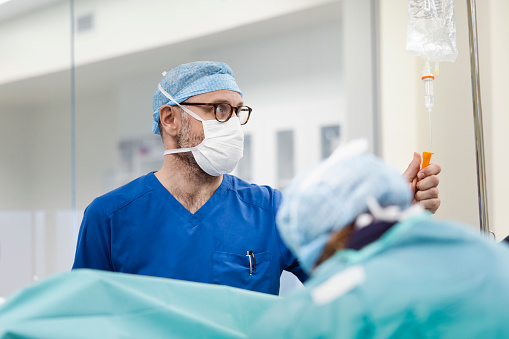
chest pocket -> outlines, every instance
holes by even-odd
[[[273,285],[270,268],[271,264],[270,251],[254,253],[254,261],[252,258],[251,266],[249,257],[231,253],[221,252],[213,252],[212,258],[213,270],[213,283],[246,289],[259,292],[277,294],[278,291],[273,292]]]

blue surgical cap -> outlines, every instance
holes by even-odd
[[[181,65],[164,74],[163,78],[160,83],[162,88],[172,96],[176,102],[180,103],[193,96],[219,90],[229,90],[237,92],[242,96],[242,94],[235,80],[233,72],[227,64],[218,62],[208,61],[199,61]],[[157,89],[153,96],[153,123],[152,130],[154,134],[159,134],[158,123],[159,125],[159,111],[161,106],[166,105],[176,105],[158,89]]]
[[[381,207],[397,206],[404,210],[411,205],[412,195],[409,185],[402,177],[398,171],[387,166],[383,161],[371,154],[364,154],[367,144],[366,140],[360,140],[348,144],[334,152],[329,158],[307,172],[295,178],[284,192],[282,202],[277,215],[277,225],[282,238],[288,246],[298,257],[303,268],[310,272],[319,258],[332,232],[338,231],[355,221],[358,216],[368,211],[368,199],[375,199]]]

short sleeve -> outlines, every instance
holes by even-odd
[[[96,269],[109,271],[113,271],[110,254],[110,241],[111,237],[110,226],[107,218],[97,198],[85,210],[84,215],[79,232],[73,269],[82,268]]]

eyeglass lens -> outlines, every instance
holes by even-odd
[[[232,111],[236,109],[232,108],[233,107],[226,103],[221,103],[216,105],[215,110],[216,119],[219,121],[224,122],[228,120],[231,116],[233,114]],[[236,112],[241,124],[245,124],[248,120],[250,112],[249,108],[245,106],[243,106],[236,108],[237,112]]]

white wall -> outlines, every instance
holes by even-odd
[[[70,52],[70,29],[69,6],[68,2],[62,2],[10,21],[0,22],[0,84],[8,83],[14,81],[63,70],[69,68],[71,63]]]
[[[46,278],[56,272],[67,271],[72,266],[74,253],[76,244],[74,230],[69,226],[72,222],[72,213],[68,210],[63,211],[59,210],[26,210],[22,211],[0,211],[0,297],[4,297],[21,288],[28,286],[35,281]]]
[[[32,235],[33,213],[22,210],[21,212],[6,212],[0,213],[0,297],[5,297],[17,289],[30,285],[33,280],[34,256],[34,244]]]
[[[382,157],[389,163],[404,170],[410,161],[414,151],[418,151],[417,116],[419,82],[417,80],[417,58],[406,55],[405,50],[406,43],[407,13],[406,0],[392,0],[390,1],[380,1],[379,6],[380,26],[379,30],[380,68],[380,102],[381,112],[380,116],[381,132]]]
[[[379,126],[374,126],[378,115],[378,104],[375,100],[374,95],[376,90],[375,75],[375,45],[373,13],[374,14],[373,1],[367,0],[344,0],[343,5],[343,28],[342,35],[343,41],[342,48],[343,62],[344,86],[341,90],[345,97],[346,122],[348,126],[346,140],[365,138],[369,141],[370,151],[380,153],[378,136]]]
[[[30,139],[21,131],[26,131],[31,130],[32,125],[30,120],[24,118],[23,114],[20,114],[19,110],[14,108],[5,108],[0,111],[0,135],[2,139],[0,143],[0,154],[4,160],[2,166],[0,166],[0,206],[4,209],[11,209],[24,208],[20,206],[27,201],[26,193],[29,189],[31,180],[30,173],[29,159],[30,149]]]
[[[509,1],[490,0],[487,10],[484,10],[483,17],[479,18],[479,29],[482,33],[488,30],[489,36],[484,35],[485,40],[489,39],[489,54],[481,54],[485,63],[491,64],[491,88],[487,93],[482,86],[483,95],[482,99],[491,103],[491,133],[485,134],[486,138],[490,138],[491,150],[491,170],[490,174],[492,178],[491,183],[490,205],[493,212],[490,216],[490,221],[496,234],[499,239],[509,235],[509,227],[505,213],[508,203],[509,180],[506,179],[509,172],[509,158],[507,154],[507,145],[509,145],[509,134],[506,129],[509,124],[509,110],[507,102],[507,96],[509,92],[509,64],[506,59],[509,54],[509,46],[505,43],[509,29],[509,22],[506,15],[509,11]],[[482,67],[481,79],[485,81],[485,71]],[[481,49],[485,46],[481,44]]]

